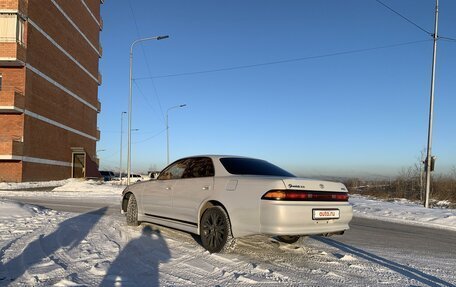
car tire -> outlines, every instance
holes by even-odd
[[[281,236],[277,236],[277,239],[281,242],[287,243],[290,244],[296,243],[300,238],[300,236],[299,235],[295,235],[291,236],[292,235],[283,235]]]
[[[128,200],[127,208],[127,212],[126,217],[127,225],[132,226],[137,226],[139,225],[138,216],[138,208],[136,199],[134,195],[132,194],[131,194]]]
[[[201,218],[200,225],[200,234],[202,246],[211,253],[219,253],[217,252],[227,253],[233,250],[235,246],[235,240],[232,235],[230,221],[228,216],[224,209],[218,206],[216,206],[206,210],[203,214]]]

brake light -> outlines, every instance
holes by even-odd
[[[290,190],[271,190],[263,195],[261,199],[268,200],[298,201],[348,201],[348,193],[340,192],[330,192],[312,191]]]

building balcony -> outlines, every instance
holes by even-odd
[[[2,51],[0,58],[0,66],[5,67],[21,67],[25,66],[26,58],[26,49],[24,45],[18,42],[14,39],[11,41],[5,38],[0,38],[0,51]]]
[[[8,88],[0,90],[0,113],[23,113],[25,105],[25,98],[22,92],[16,89],[9,89]]]
[[[97,107],[96,105],[97,111],[98,113],[101,112],[101,103],[98,99],[97,103]]]
[[[97,140],[100,140],[101,133],[99,129],[97,128],[96,132],[96,136],[95,136]]]
[[[101,43],[100,41],[98,49],[99,55],[99,57],[102,57],[103,53],[103,48],[101,44]]]
[[[23,156],[23,142],[18,140],[10,139],[4,139],[0,138],[0,155],[3,156]]]

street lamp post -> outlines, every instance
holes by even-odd
[[[123,141],[123,115],[128,113],[126,112],[121,112],[121,117],[120,140],[120,157],[119,172],[120,184],[122,184],[122,155],[123,147],[122,149]]]
[[[163,36],[159,36],[149,37],[138,39],[132,42],[131,46],[130,47],[130,52],[129,56],[130,60],[129,83],[129,94],[128,117],[128,143],[127,166],[127,185],[131,184],[130,183],[131,163],[131,137],[132,115],[132,75],[133,53],[133,49],[136,44],[144,41],[153,40],[160,40],[164,39],[169,38],[168,34]]]
[[[179,105],[168,108],[166,114],[166,125],[167,143],[167,163],[169,166],[169,133],[168,116],[168,112],[172,109],[185,107],[187,105],[185,104],[181,104],[183,105]]]

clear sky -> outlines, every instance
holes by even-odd
[[[402,168],[415,164],[426,146],[429,106],[432,51],[432,37],[374,0],[274,1],[270,0],[228,1],[176,1],[126,0],[122,1],[105,1],[101,9],[104,26],[101,37],[104,52],[99,66],[104,79],[99,91],[102,110],[98,119],[102,137],[97,146],[101,167],[118,171],[119,163],[121,112],[128,110],[129,76],[129,48],[136,38],[169,34],[170,39],[145,42],[135,47],[133,69],[133,128],[139,130],[132,132],[132,171],[160,169],[166,165],[166,110],[182,103],[187,107],[169,110],[170,161],[196,154],[231,154],[263,158],[299,175],[394,175]],[[438,43],[433,149],[433,154],[437,156],[437,172],[446,172],[456,165],[456,41],[440,39]],[[425,30],[433,32],[435,0],[381,0],[386,4]],[[456,39],[456,0],[440,0],[439,35]],[[124,170],[126,165],[127,117],[124,118]]]

